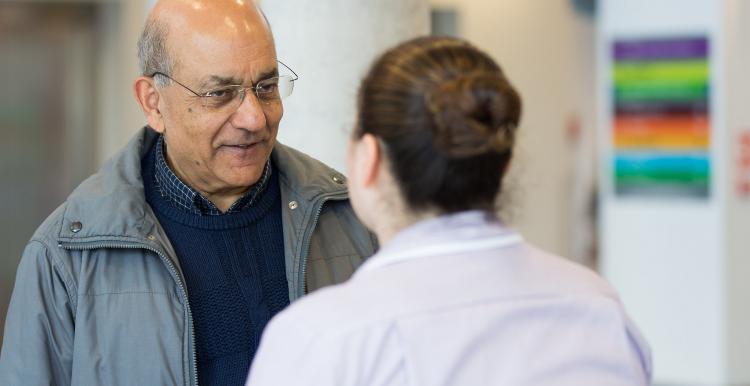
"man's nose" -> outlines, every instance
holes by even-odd
[[[231,119],[231,123],[236,127],[250,131],[256,131],[266,129],[267,123],[263,103],[251,90],[247,90],[245,97]]]

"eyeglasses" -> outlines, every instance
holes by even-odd
[[[294,75],[283,75],[265,79],[258,82],[253,86],[249,87],[241,85],[226,85],[216,89],[201,93],[197,92],[166,74],[161,72],[156,72],[150,75],[152,78],[158,75],[165,77],[192,93],[200,102],[203,108],[213,112],[220,112],[236,111],[245,99],[248,89],[252,90],[260,101],[271,102],[285,98],[292,94],[294,82],[299,79],[298,75],[290,68],[283,63],[279,61],[277,62],[289,71]]]

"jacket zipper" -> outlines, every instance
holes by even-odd
[[[301,284],[297,291],[297,299],[298,299],[305,295],[307,284],[306,279],[307,265],[307,261],[312,234],[317,226],[323,207],[328,201],[337,200],[343,200],[347,197],[342,195],[340,199],[337,194],[325,196],[315,205],[317,205],[315,215],[306,232],[303,236],[303,247],[301,255],[300,264],[301,264],[300,275],[298,279]]]
[[[90,245],[80,246],[76,246],[69,244],[60,243],[59,246],[67,250],[86,250],[101,249],[105,248],[110,249],[142,249],[150,251],[158,255],[162,261],[167,266],[180,289],[184,304],[186,305],[188,320],[188,327],[190,331],[192,361],[194,378],[192,384],[194,386],[198,386],[197,379],[198,379],[197,362],[195,347],[195,334],[193,326],[193,320],[186,289],[173,262],[165,255],[156,249],[143,244],[136,245],[132,244],[106,243],[93,243]]]

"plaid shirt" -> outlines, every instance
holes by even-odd
[[[166,162],[164,151],[165,147],[164,136],[160,135],[156,145],[155,162],[155,180],[157,189],[162,197],[177,207],[193,214],[202,216],[206,215],[215,216],[243,211],[253,205],[260,194],[264,191],[272,171],[271,163],[269,158],[258,182],[254,185],[223,214],[211,201],[179,179]]]

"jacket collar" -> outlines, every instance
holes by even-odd
[[[277,142],[272,153],[272,160],[280,176],[282,191],[286,191],[298,199],[310,202],[314,201],[322,195],[347,195],[346,179],[341,173],[306,154]]]
[[[120,152],[104,164],[98,172],[87,179],[76,188],[67,200],[58,237],[59,242],[102,242],[106,241],[135,242],[149,242],[155,233],[159,239],[164,236],[151,209],[145,200],[143,181],[141,175],[141,160],[159,136],[151,129],[145,126]],[[348,198],[344,177],[338,172],[318,161],[298,151],[278,143],[274,147],[272,156],[279,174],[282,196],[296,201],[301,208],[309,206],[323,196],[344,199]]]

